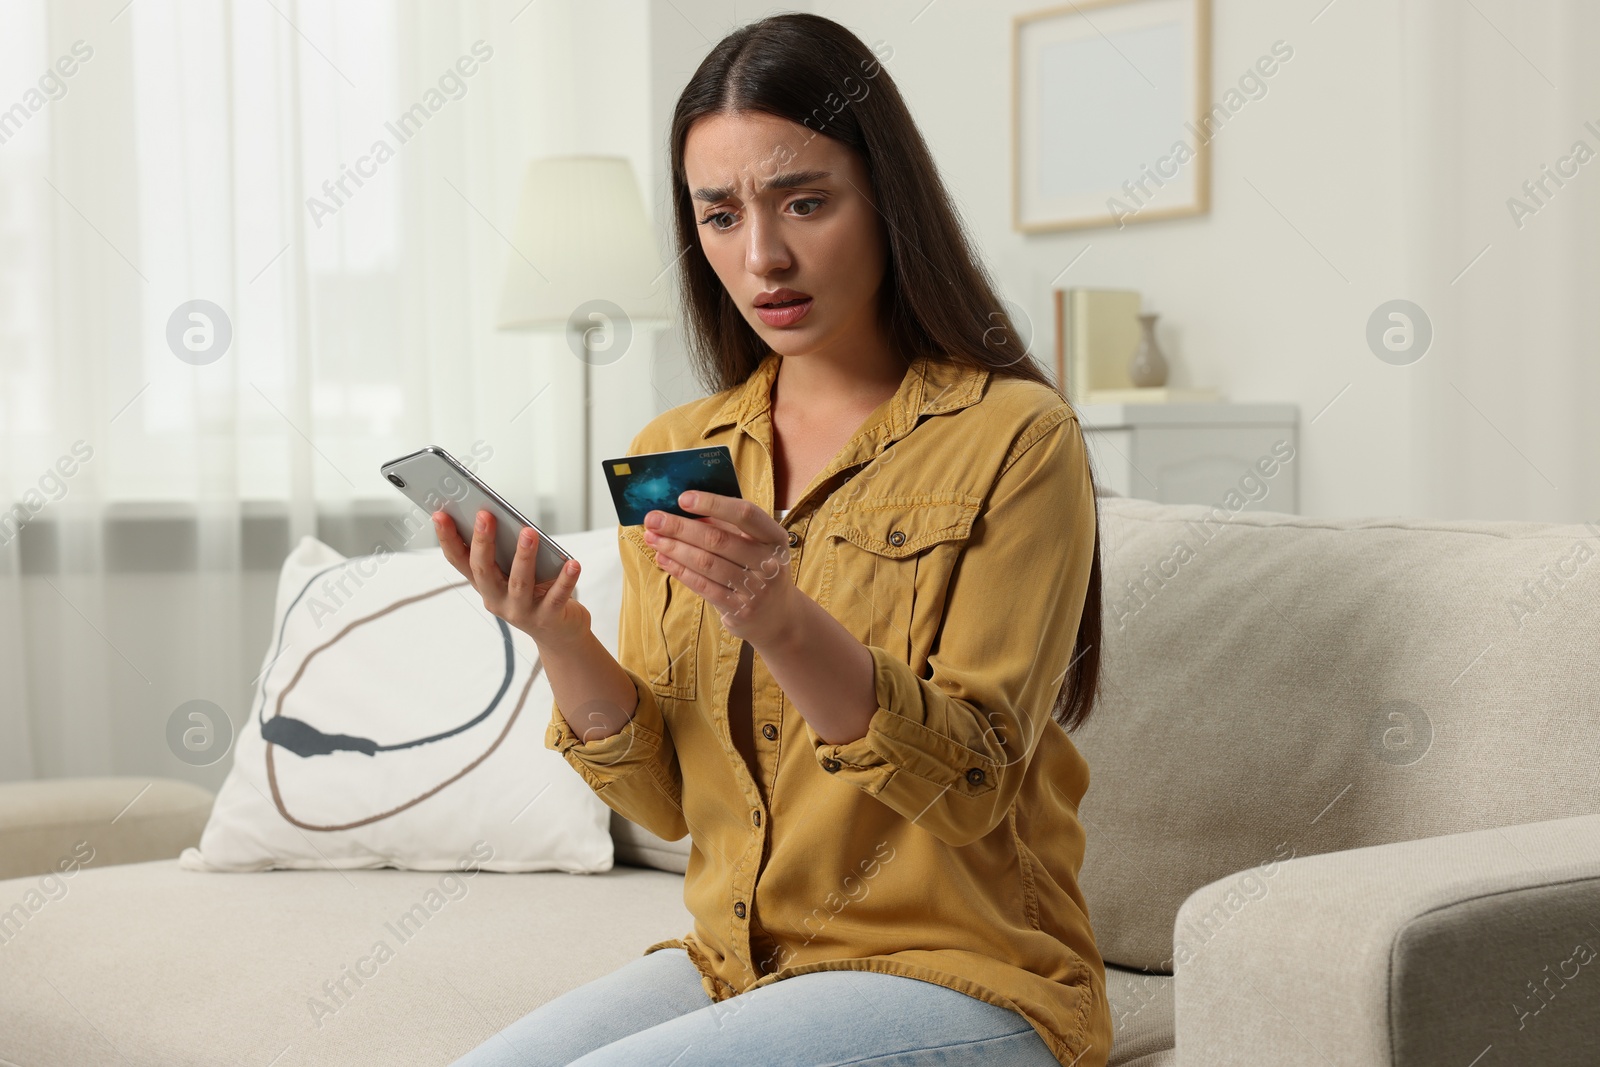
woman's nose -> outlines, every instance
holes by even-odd
[[[790,267],[790,255],[776,220],[759,213],[752,212],[746,227],[746,268],[749,273],[763,276]]]

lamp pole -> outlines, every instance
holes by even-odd
[[[583,330],[582,396],[583,402],[582,432],[583,436],[581,481],[583,489],[583,524],[581,528],[585,530],[592,528],[592,465],[591,461],[592,439],[591,417],[592,413],[591,392],[591,360],[589,327]]]

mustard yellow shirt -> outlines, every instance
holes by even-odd
[[[825,744],[788,702],[756,652],[751,665],[755,775],[729,735],[730,692],[744,643],[725,632],[716,609],[657,566],[638,526],[618,528],[625,582],[617,657],[639,692],[635,715],[620,733],[583,743],[556,706],[545,738],[617,812],[669,840],[691,837],[684,891],[694,930],[643,950],[684,947],[714,1001],[810,971],[855,968],[935,982],[1022,1014],[1064,1066],[1102,1067],[1113,1037],[1104,970],[1077,881],[1086,842],[1076,811],[1089,783],[1089,766],[1050,712],[1072,657],[1091,566],[1096,517],[1081,428],[1071,407],[1042,385],[922,358],[779,521],[790,531],[792,580],[866,644],[872,656],[877,707],[864,737],[844,744]],[[729,446],[743,495],[774,514],[771,387],[782,357],[772,352],[742,385],[662,413],[634,437],[629,454],[720,444]]]

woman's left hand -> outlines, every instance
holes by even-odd
[[[657,565],[689,587],[720,612],[723,625],[729,633],[758,647],[780,635],[794,618],[788,607],[792,595],[798,592],[789,573],[791,553],[786,529],[774,518],[749,500],[701,491],[681,493],[678,506],[705,518],[686,518],[655,509],[646,515],[644,538],[657,550]]]

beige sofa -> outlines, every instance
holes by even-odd
[[[1103,701],[1077,739],[1094,773],[1081,813],[1090,837],[1082,881],[1108,967],[1117,1037],[1110,1062],[1148,1067],[1238,1065],[1596,1064],[1600,1053],[1600,528],[1572,525],[1373,519],[1340,521],[1104,498],[1106,622]],[[206,799],[164,785],[158,797],[168,825],[145,832],[139,802],[111,821],[141,783],[28,783],[0,792],[0,851],[47,868],[88,838],[97,856],[56,881],[65,888],[16,922],[15,902],[40,899],[38,872],[1,883],[0,1057],[14,1064],[445,1064],[546,999],[619,966],[651,942],[689,929],[678,873],[623,864],[603,876],[480,873],[364,979],[351,968],[441,878],[437,873],[392,871],[197,874],[168,859],[127,863],[135,836],[168,857],[198,834]],[[660,845],[649,857],[669,867],[682,853]]]

